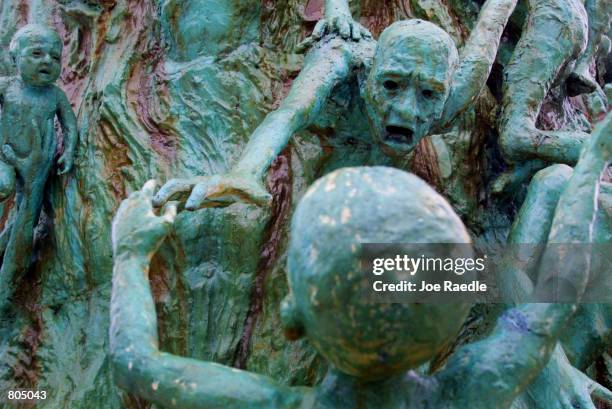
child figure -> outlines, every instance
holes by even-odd
[[[57,144],[55,132],[55,121],[56,115],[62,128],[64,140],[64,151],[58,161],[61,168],[58,174],[68,173],[72,168],[77,137],[76,117],[64,92],[54,84],[60,74],[61,68],[60,63],[63,44],[57,32],[45,26],[30,24],[17,31],[10,44],[10,53],[16,64],[19,75],[12,77],[0,77],[0,200],[5,200],[14,192],[16,213],[0,235],[0,250],[5,249],[0,272],[0,311],[11,295],[16,274],[24,272],[29,266],[33,242],[33,232],[38,221],[42,205],[44,188],[53,165]]]
[[[507,409],[546,365],[564,327],[577,307],[574,303],[544,303],[522,304],[505,312],[488,338],[459,348],[450,358],[445,368],[428,377],[410,371],[428,361],[455,338],[470,308],[467,304],[367,303],[363,290],[372,284],[360,268],[359,243],[471,243],[467,229],[448,203],[427,184],[415,176],[393,168],[344,168],[323,177],[308,190],[294,212],[288,256],[288,278],[291,291],[280,312],[287,337],[294,339],[304,334],[330,363],[330,370],[321,384],[313,388],[283,386],[269,378],[214,363],[176,356],[159,350],[155,307],[147,275],[151,258],[170,231],[177,209],[172,203],[161,216],[154,215],[152,201],[156,183],[150,181],[121,204],[113,224],[114,269],[111,308],[110,350],[118,386],[166,408],[306,408]],[[588,141],[554,213],[547,243],[591,243],[600,177],[612,157],[612,140],[608,137],[612,121],[611,114]],[[572,284],[577,298],[583,291],[588,277],[589,255],[559,254],[548,248],[543,256],[547,270],[557,272],[555,278]],[[589,391],[607,400],[611,393],[590,380]],[[591,403],[579,401],[563,407],[592,407]],[[545,280],[536,285],[536,295],[551,283]]]

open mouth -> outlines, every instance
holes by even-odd
[[[411,145],[413,142],[413,137],[414,131],[408,128],[396,126],[386,126],[385,131],[384,140],[385,142],[394,144]]]
[[[39,73],[45,75],[50,75],[51,73],[52,72],[48,69],[44,68],[39,70]]]

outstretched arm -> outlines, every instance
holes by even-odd
[[[368,43],[348,43],[336,37],[317,45],[307,56],[303,69],[293,83],[289,92],[278,109],[268,114],[252,135],[237,165],[224,175],[202,176],[190,179],[176,179],[168,181],[160,190],[154,199],[156,207],[178,196],[190,193],[185,209],[194,210],[203,207],[228,205],[238,200],[249,201],[260,205],[269,202],[270,198],[262,184],[267,171],[272,162],[288,143],[292,135],[312,124],[320,114],[335,86],[347,78],[353,63],[357,58],[354,46],[366,50]]]
[[[575,303],[559,303],[553,304],[535,303],[521,305],[505,313],[499,320],[491,336],[485,340],[465,346],[452,357],[447,367],[439,376],[442,382],[448,386],[447,399],[462,399],[468,402],[478,402],[482,408],[498,407],[503,408],[508,407],[516,397],[538,374],[548,362],[563,328],[576,309]],[[591,241],[592,230],[597,203],[597,191],[602,172],[609,163],[612,146],[609,136],[612,129],[612,115],[608,115],[602,126],[598,127],[584,150],[580,160],[559,202],[548,239],[548,244],[569,243],[587,243]],[[585,251],[578,255],[574,252],[559,252],[555,246],[547,246],[542,265],[549,271],[557,271],[557,280],[567,280],[578,296],[585,287],[589,268],[589,253]],[[483,394],[481,376],[485,374],[490,389]],[[608,392],[595,385],[594,393],[604,395]],[[540,281],[536,290],[536,296],[545,283]]]
[[[488,78],[497,53],[501,36],[509,18],[516,5],[517,0],[487,0],[480,12],[478,20],[460,54],[460,63],[454,74],[450,92],[442,119],[442,126],[448,125],[455,117],[466,109],[480,94]]]
[[[139,191],[134,193],[121,204],[113,224],[113,247],[114,259],[110,338],[111,358],[114,365],[116,381],[121,388],[165,407],[194,408],[289,408],[297,406],[300,397],[266,377],[249,373],[214,363],[179,357],[159,351],[155,307],[148,280],[149,263],[153,255],[168,233],[176,213],[176,205],[170,205],[164,215],[156,216],[153,212],[151,200],[156,184],[151,180]]]
[[[73,166],[74,158],[74,154],[78,137],[77,120],[69,101],[63,91],[58,88],[58,104],[57,115],[63,131],[64,141],[64,151],[58,162],[62,168],[59,172],[59,174],[63,174],[69,172]]]
[[[287,144],[291,136],[314,122],[328,99],[334,87],[348,76],[351,57],[350,53],[345,43],[339,40],[333,40],[312,50],[307,57],[303,68],[291,87],[289,93],[276,111],[271,112],[257,128],[250,139],[241,158],[234,169],[239,172],[246,172],[254,175],[262,180],[271,163]]]

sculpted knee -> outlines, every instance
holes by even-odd
[[[573,168],[564,164],[555,164],[539,171],[533,176],[532,182],[535,188],[543,192],[560,192],[564,189],[572,174]]]
[[[512,163],[529,159],[532,155],[532,150],[533,142],[531,135],[530,128],[526,125],[529,121],[529,118],[526,117],[515,120],[511,118],[504,123],[501,128],[500,131],[499,143],[502,155],[507,162]]]

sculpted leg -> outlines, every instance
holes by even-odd
[[[503,108],[500,131],[502,153],[509,162],[521,161],[537,158],[552,162],[572,164],[577,161],[582,143],[588,135],[581,132],[543,131],[536,128],[536,121],[544,98],[556,80],[560,80],[565,74],[565,70],[578,56],[584,48],[587,34],[586,15],[583,5],[573,0],[531,0],[528,20],[525,26],[523,34],[505,71],[506,82],[504,87]]]
[[[20,193],[17,198],[18,210],[8,237],[8,241],[0,270],[0,311],[5,306],[13,292],[14,282],[15,276],[24,273],[29,267],[33,245],[33,233],[39,218],[42,205],[42,191],[44,188],[44,183],[35,185],[31,194],[26,194]]]
[[[502,272],[499,277],[500,290],[505,293],[505,297],[516,302],[524,301],[533,288],[533,284],[537,279],[533,274],[543,247],[539,245],[546,243],[551,227],[558,201],[572,174],[572,168],[566,165],[552,165],[536,173],[529,186],[528,192],[510,232],[508,239],[508,251],[512,253],[510,264]],[[516,268],[519,264],[523,268]]]
[[[612,4],[607,0],[585,0],[585,7],[588,17],[589,28],[588,33],[588,44],[586,50],[578,59],[574,70],[570,73],[567,83],[569,96],[573,96],[581,94],[594,92],[598,86],[590,71],[590,64],[597,53],[602,40],[602,37],[608,29],[610,22],[610,16],[612,12]]]
[[[592,303],[584,303],[580,305],[575,319],[571,322],[562,339],[564,348],[572,364],[583,371],[592,364],[596,358],[605,352],[612,342],[612,303],[600,303],[609,299],[610,287],[609,276],[605,276],[607,270],[595,267],[594,271],[599,272],[601,276],[593,276],[587,288],[587,295]],[[595,241],[606,246],[611,242],[612,234],[612,184],[601,184],[599,195],[599,207],[595,223]],[[609,258],[601,263],[609,262]]]

